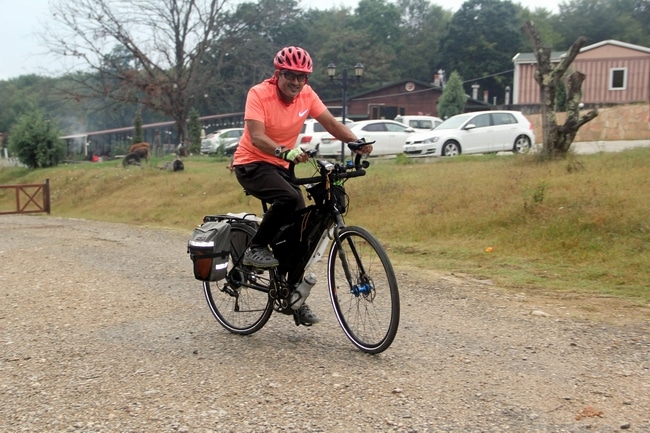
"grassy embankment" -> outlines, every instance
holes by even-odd
[[[366,178],[352,179],[346,186],[352,202],[346,223],[366,227],[383,242],[395,264],[414,266],[437,271],[462,273],[493,280],[501,286],[514,290],[589,294],[621,297],[646,306],[650,301],[650,154],[650,149],[637,149],[619,153],[572,156],[569,160],[540,164],[531,157],[481,156],[399,164],[400,160],[373,160]],[[0,169],[0,184],[38,183],[50,178],[53,216],[82,218],[171,228],[189,233],[205,214],[246,211],[259,213],[260,207],[256,200],[245,196],[235,178],[225,167],[226,161],[203,157],[185,159],[185,171],[174,173],[155,169],[165,161],[156,159],[144,168],[123,168],[118,161],[74,164],[33,171],[18,168]],[[14,196],[0,189],[0,210],[12,208]],[[300,169],[304,176],[312,173],[304,164]]]

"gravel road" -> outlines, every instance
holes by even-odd
[[[581,432],[650,431],[650,322],[648,314],[610,299],[590,299],[589,308],[580,307],[588,300],[576,296],[544,297],[504,291],[490,282],[464,276],[397,268],[402,304],[402,319],[396,340],[386,352],[375,356],[360,353],[349,343],[335,321],[326,292],[324,268],[317,270],[320,281],[312,291],[310,304],[324,320],[314,327],[296,327],[289,316],[274,315],[264,329],[249,337],[230,335],[212,318],[198,282],[193,279],[186,244],[189,233],[53,217],[0,215],[0,388],[0,432]],[[598,315],[598,305],[611,305],[610,314]]]

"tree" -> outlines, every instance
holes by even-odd
[[[190,148],[190,152],[197,154],[200,152],[202,127],[199,114],[197,110],[193,108],[190,110],[189,127],[189,132],[191,141]]]
[[[390,3],[386,0],[360,0],[356,9],[356,13],[352,23],[355,29],[361,33],[363,37],[371,42],[389,47],[393,49],[397,48],[401,37],[400,19],[401,15],[400,11],[395,4]]]
[[[314,86],[322,97],[329,98],[340,94],[341,87],[331,85],[325,73],[326,64],[333,63],[337,66],[337,76],[341,76],[344,66],[348,68],[349,77],[353,77],[353,68],[358,62],[365,66],[361,82],[352,81],[356,92],[368,87],[373,83],[388,82],[403,78],[400,74],[401,70],[394,65],[403,63],[400,57],[400,41],[403,33],[400,27],[401,12],[395,5],[385,0],[360,0],[354,14],[350,14],[347,9],[332,11],[334,17],[323,15],[331,33],[333,24],[336,38],[329,36],[321,36],[320,41],[314,41],[315,49],[311,54],[321,66],[313,73],[320,75],[314,81]]]
[[[564,38],[560,30],[565,29],[561,27],[557,30],[555,24],[558,18],[550,11],[541,7],[538,7],[532,11],[526,8],[521,8],[521,23],[525,23],[527,21],[532,21],[536,23],[536,27],[542,39],[550,46],[556,50],[564,49],[566,46],[564,43]],[[522,38],[522,44],[520,48],[520,52],[532,52],[532,46],[530,46],[530,41],[526,38]]]
[[[44,112],[61,114],[66,111],[64,105],[53,89],[59,79],[46,77],[31,74],[29,75],[23,75],[13,79],[5,81],[0,81],[0,100],[3,102],[0,105],[0,132],[8,132],[18,119],[23,115],[40,109]]]
[[[299,11],[295,0],[263,0],[255,3],[250,2],[238,4],[233,12],[225,14],[218,38],[212,41],[201,68],[201,74],[210,77],[203,90],[207,114],[236,112],[243,111],[246,94],[250,87],[271,76],[273,72],[273,57],[278,50],[286,45],[295,45],[310,33],[304,22],[298,19]]]
[[[358,92],[382,78],[387,81],[394,79],[396,59],[392,48],[365,37],[366,29],[357,29],[360,21],[347,9],[341,9],[328,13],[319,13],[313,27],[316,33],[313,38],[313,48],[307,47],[315,63],[314,72],[310,78],[310,84],[323,99],[341,98],[341,87],[337,78],[341,77],[344,67],[348,67],[348,76],[354,79],[353,66],[359,63],[364,65],[363,77],[360,82],[353,79],[349,81],[351,92]],[[333,81],[327,76],[326,68],[329,63],[335,64],[337,68],[336,76]],[[331,38],[332,26],[336,29],[336,38]],[[313,19],[312,13],[309,19]]]
[[[564,81],[560,80],[557,87],[556,91],[556,95],[555,110],[558,112],[566,112],[567,101],[566,88]]]
[[[399,52],[401,76],[405,78],[412,78],[431,83],[435,71],[444,66],[439,55],[439,46],[442,35],[451,20],[452,13],[437,5],[432,5],[426,0],[398,0],[398,7],[402,12],[402,35]]]
[[[567,118],[564,125],[557,125],[556,106],[556,97],[558,88],[569,67],[586,41],[584,37],[580,37],[574,42],[560,62],[554,67],[551,63],[551,47],[544,46],[533,22],[529,21],[525,23],[524,29],[531,41],[537,61],[537,68],[535,72],[535,78],[540,88],[542,108],[542,119],[543,141],[542,157],[545,159],[565,157],[580,127],[595,118],[598,114],[597,108],[580,117],[581,87],[586,75],[576,70],[567,76],[566,101]]]
[[[78,73],[71,76],[84,92],[72,87],[73,95],[76,99],[104,97],[120,103],[139,104],[173,118],[182,144],[188,140],[187,119],[192,101],[203,96],[206,82],[210,79],[210,74],[200,73],[201,65],[209,47],[217,32],[225,0],[173,0],[162,2],[155,0],[120,2],[109,0],[60,0],[51,6],[53,19],[61,24],[57,32],[46,29],[45,34],[47,45],[52,53],[73,58],[92,73]]]
[[[134,122],[134,134],[132,138],[132,144],[140,143],[144,141],[143,137],[142,124],[142,119],[140,110],[138,110],[135,117]]]
[[[640,45],[646,45],[650,43],[647,23],[644,19],[644,7],[648,7],[648,2],[643,0],[570,0],[559,4],[559,12],[553,23],[559,33],[564,35],[564,46],[569,45],[580,36],[584,36],[588,44],[591,44],[610,39],[614,39]]]
[[[20,162],[33,169],[56,166],[63,158],[65,154],[65,143],[59,138],[61,134],[57,126],[44,118],[43,112],[39,111],[34,111],[21,116],[12,128],[10,132],[8,147],[11,153],[17,155]]]
[[[461,77],[457,71],[453,71],[448,80],[444,88],[438,103],[438,114],[442,119],[446,119],[450,117],[464,112],[465,105],[467,100],[467,96],[464,91]]]
[[[648,37],[648,29],[650,29],[650,0],[636,0],[635,2],[636,6],[634,10],[634,18],[639,22],[641,26],[646,32],[646,41],[650,40]],[[650,44],[650,41],[643,44],[646,45]]]
[[[441,45],[443,58],[446,63],[440,67],[445,70],[456,71],[468,82],[477,82],[491,97],[504,95],[506,86],[512,86],[512,58],[520,49],[523,39],[520,30],[522,23],[519,18],[519,9],[509,0],[467,0],[454,15],[449,26],[449,30]]]

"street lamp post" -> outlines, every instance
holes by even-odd
[[[342,89],[342,123],[345,124],[346,119],[347,103],[348,75],[348,70],[347,65],[343,67],[342,77],[339,81]],[[357,63],[354,67],[354,73],[357,83],[361,78],[363,74],[363,66],[361,63]],[[333,80],[336,73],[336,64],[330,63],[327,67],[327,74],[332,82]],[[341,162],[345,162],[345,144],[342,140],[341,145]]]

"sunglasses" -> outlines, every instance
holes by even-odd
[[[288,81],[294,81],[296,78],[299,83],[303,83],[306,82],[309,76],[308,74],[297,74],[293,72],[284,70],[279,73]]]

